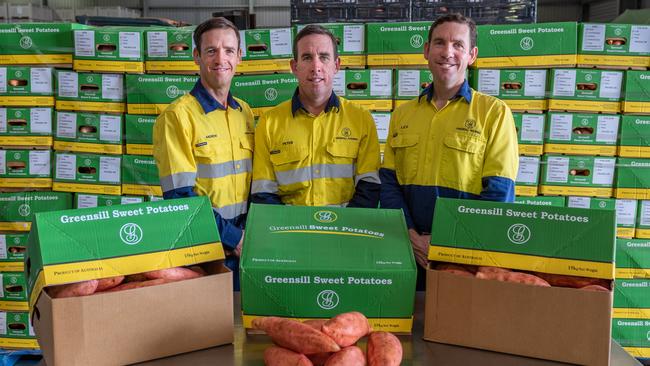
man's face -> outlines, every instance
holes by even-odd
[[[436,27],[432,34],[431,41],[424,46],[424,55],[428,62],[429,68],[433,75],[434,83],[439,83],[446,86],[456,86],[462,83],[465,78],[465,72],[468,66],[476,60],[478,49],[470,45],[469,25],[453,22],[446,22]]]
[[[334,46],[329,36],[318,34],[313,34],[300,39],[297,45],[297,60],[291,60],[291,65],[292,71],[298,79],[300,94],[310,99],[320,100],[330,96],[332,92],[333,82],[334,75],[337,73],[340,67],[340,61],[338,57],[334,58]]]
[[[194,55],[195,62],[200,68],[200,73],[201,79],[209,85],[213,89],[229,89],[231,81],[237,66],[241,61],[241,52],[235,31],[226,27],[225,29],[212,29],[206,32],[201,35],[201,50],[200,55],[195,48]]]

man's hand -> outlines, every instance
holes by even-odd
[[[428,256],[429,244],[431,237],[430,235],[421,235],[417,233],[414,229],[409,229],[409,237],[412,245],[415,258],[417,263],[424,268],[426,268],[428,263]]]
[[[232,254],[238,258],[241,257],[242,248],[244,239],[244,231],[242,231],[242,236],[238,244],[234,250],[233,249]]]

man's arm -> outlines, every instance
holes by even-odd
[[[482,179],[482,186],[481,199],[496,201],[510,202],[514,201],[515,186],[515,182],[518,166],[518,148],[516,131],[513,117],[509,108],[505,104],[498,108],[494,108],[496,111],[495,115],[489,118],[494,118],[494,122],[486,148]]]
[[[259,122],[255,130],[255,145],[253,163],[253,174],[251,190],[251,203],[276,204],[283,204],[279,195],[278,183],[275,176],[275,172],[270,157],[270,150],[267,137],[267,132],[266,127],[267,125],[265,117],[261,117]]]
[[[357,158],[355,175],[354,179],[355,183],[355,192],[347,207],[377,208],[379,203],[380,190],[381,186],[378,172],[380,164],[379,145],[376,128],[370,112],[364,111],[364,119],[363,121],[366,132],[360,142]]]

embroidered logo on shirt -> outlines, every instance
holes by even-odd
[[[352,137],[352,132],[350,128],[346,127],[343,127],[340,132],[340,136],[337,136],[336,139],[339,140],[358,140],[358,138],[354,137]]]
[[[467,119],[464,123],[464,128],[455,128],[458,130],[462,131],[471,132],[475,134],[481,134],[481,131],[476,129],[477,122],[473,119]]]

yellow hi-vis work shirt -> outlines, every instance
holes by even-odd
[[[362,200],[353,204],[363,207],[377,206],[379,195],[379,145],[375,124],[369,112],[333,94],[325,111],[317,116],[310,114],[303,108],[296,93],[293,99],[282,103],[262,116],[256,128],[252,194],[253,202],[265,202],[255,198],[267,195],[278,196],[283,204],[310,206],[348,205],[355,194],[355,188],[362,187],[364,182],[376,189],[376,199]]]

